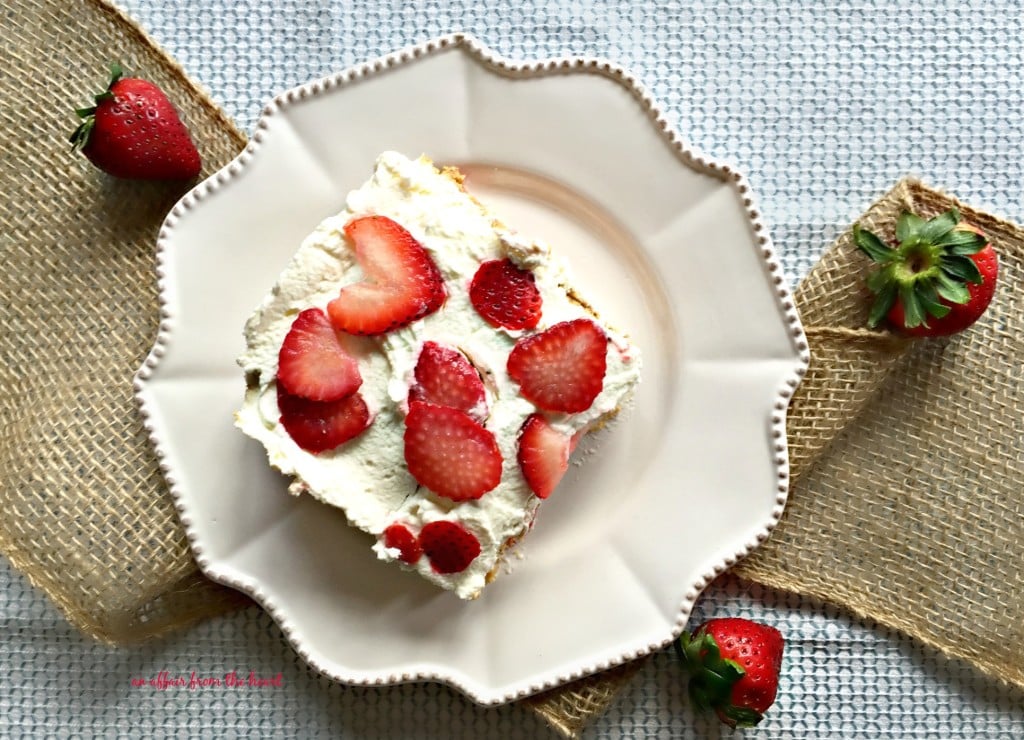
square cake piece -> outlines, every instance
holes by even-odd
[[[239,360],[248,384],[235,425],[265,446],[270,464],[293,479],[289,490],[343,509],[349,523],[371,535],[376,556],[411,570],[465,599],[476,598],[495,574],[503,552],[529,530],[542,500],[551,495],[565,471],[578,438],[616,413],[639,381],[640,355],[627,339],[603,324],[591,306],[574,293],[566,263],[545,246],[512,233],[464,190],[460,172],[388,151],[379,157],[372,178],[347,198],[345,211],[324,220],[302,244],[245,326],[246,350]]]

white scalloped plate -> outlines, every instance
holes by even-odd
[[[272,614],[298,652],[317,669],[340,681],[366,685],[430,679],[449,683],[484,705],[506,702],[662,648],[682,631],[701,588],[765,539],[781,515],[788,494],[784,412],[808,362],[807,345],[781,271],[742,175],[687,150],[635,80],[613,64],[566,58],[518,65],[498,58],[470,37],[454,34],[292,90],[269,103],[242,155],[182,199],[167,219],[158,240],[163,315],[159,339],[137,377],[138,399],[200,567],[211,578],[249,593]],[[590,295],[612,324],[627,329],[644,353],[644,379],[632,406],[596,441],[548,502],[511,566],[475,602],[463,602],[414,576],[374,560],[368,537],[346,526],[340,511],[285,493],[286,481],[268,467],[261,447],[231,426],[245,386],[235,360],[243,348],[242,325],[306,234],[370,175],[375,157],[387,148],[465,167],[468,187],[513,227],[556,244],[572,261],[582,295]]]

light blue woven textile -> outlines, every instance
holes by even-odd
[[[570,54],[602,56],[630,69],[651,91],[676,129],[698,148],[736,164],[748,175],[791,280],[802,276],[834,236],[900,177],[910,172],[996,214],[1024,222],[1021,193],[1024,137],[1024,12],[1011,0],[934,3],[871,0],[816,2],[654,2],[548,2],[541,0],[305,3],[298,0],[123,0],[124,5],[247,131],[271,96],[297,84],[399,48],[458,30],[470,32],[501,54],[522,59]],[[257,609],[213,621],[153,645],[123,651],[100,647],[78,636],[44,598],[2,560],[0,577],[0,736],[537,738],[556,737],[537,717],[516,706],[482,710],[447,688],[431,685],[370,689],[338,686],[311,673],[284,642],[274,623]],[[1024,696],[889,630],[851,618],[834,607],[726,579],[713,585],[699,603],[693,619],[738,614],[778,625],[789,641],[778,703],[752,738],[1024,738]],[[607,714],[592,723],[585,737],[717,737],[716,722],[695,717],[687,705],[680,672],[667,652],[650,661]],[[131,678],[155,679],[163,670],[168,676],[281,675],[282,687],[223,689],[131,687]]]

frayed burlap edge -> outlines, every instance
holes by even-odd
[[[645,661],[637,660],[608,670],[595,677],[582,679],[520,701],[522,705],[532,710],[566,738],[574,738],[590,720],[601,715],[611,704],[618,694],[621,687],[625,686],[642,667]]]

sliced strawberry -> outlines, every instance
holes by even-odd
[[[399,550],[399,559],[408,564],[414,564],[419,560],[423,552],[422,548],[416,536],[405,524],[395,523],[388,526],[382,533],[382,541],[386,548]]]
[[[456,349],[428,340],[422,347],[414,372],[416,383],[410,388],[409,401],[420,401],[462,410],[479,420],[486,416],[486,403],[483,383],[477,371],[465,356]]]
[[[446,296],[442,277],[430,256],[419,242],[401,225],[384,216],[368,216],[351,219],[344,228],[346,234],[354,244],[356,259],[366,276],[364,281],[343,287],[338,297],[328,305],[328,314],[335,327],[350,334],[378,335],[400,328],[435,311],[444,303]]]
[[[471,282],[469,293],[471,301],[480,316],[493,326],[516,330],[535,328],[541,316],[542,298],[535,284],[535,278],[531,271],[519,268],[510,259],[488,261],[481,264]]]
[[[277,399],[281,415],[280,420],[285,429],[299,447],[314,454],[333,449],[357,436],[368,427],[371,421],[368,409],[360,393],[354,393],[337,401],[319,402],[290,394],[278,384]]]
[[[558,323],[543,332],[518,340],[506,363],[509,374],[520,386],[523,396],[542,409],[559,412],[576,413],[588,409],[602,389],[606,366],[607,337],[601,328],[588,318]]]
[[[542,415],[534,413],[526,420],[520,433],[517,458],[524,476],[530,488],[539,498],[546,499],[556,487],[568,469],[569,461],[571,438],[555,430]]]
[[[426,524],[420,532],[419,541],[435,572],[443,574],[457,573],[465,570],[480,553],[481,547],[478,538],[459,523],[446,520],[440,520]]]
[[[316,401],[333,401],[352,394],[361,386],[362,381],[357,362],[343,347],[336,331],[322,310],[313,307],[297,315],[279,350],[277,381],[288,393]]]
[[[440,495],[457,502],[479,498],[498,485],[501,477],[502,457],[493,434],[463,411],[422,402],[415,401],[410,404],[404,437],[405,457],[409,472],[420,484]]]

